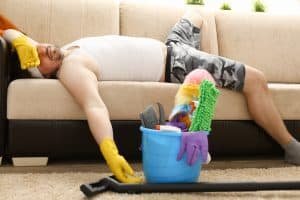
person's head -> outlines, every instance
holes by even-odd
[[[43,43],[39,43],[38,45],[37,43],[37,50],[40,61],[40,65],[37,67],[40,72],[45,78],[49,78],[56,74],[56,73],[59,69],[62,63],[63,58],[64,56],[62,50],[58,47],[54,45],[50,44]]]

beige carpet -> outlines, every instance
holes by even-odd
[[[46,167],[13,167],[8,164],[0,166],[0,199],[6,200],[17,199],[44,199],[85,199],[84,195],[80,192],[79,188],[80,184],[95,181],[105,176],[109,175],[108,170],[105,165],[93,163],[78,164],[70,163],[51,163]],[[217,182],[232,181],[279,181],[300,180],[300,167],[285,164],[281,161],[277,160],[257,160],[255,161],[217,161],[213,162],[209,165],[205,166],[201,173],[200,180]],[[257,192],[239,192],[205,193],[179,193],[175,194],[165,193],[139,194],[120,194],[112,192],[105,192],[92,199],[108,199],[112,200],[135,199],[149,200],[176,199],[215,199],[213,200],[225,199],[300,199],[300,191],[261,191]],[[135,170],[141,171],[141,164],[132,164]]]

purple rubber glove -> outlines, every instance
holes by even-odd
[[[204,163],[205,163],[207,159],[208,153],[208,142],[207,133],[204,131],[200,131],[198,132],[183,132],[182,134],[181,141],[180,150],[177,156],[177,160],[181,160],[185,152],[187,153],[187,162],[190,166],[194,164],[199,158],[201,153],[202,161]]]

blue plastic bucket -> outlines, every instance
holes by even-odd
[[[176,160],[180,148],[181,138],[181,133],[177,132],[155,130],[142,127],[140,127],[142,134],[142,151],[143,169],[145,177],[147,182],[152,183],[170,183],[193,182],[197,182],[200,174],[202,163],[201,157],[194,165],[190,166],[186,163],[186,154],[184,154],[183,158],[179,161]]]

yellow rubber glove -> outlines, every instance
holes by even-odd
[[[134,172],[133,170],[124,158],[123,156],[119,155],[117,148],[113,140],[109,138],[106,138],[101,141],[100,145],[100,149],[109,167],[112,172],[116,177],[118,180],[124,183],[140,183],[144,180],[140,177],[138,177],[134,176]]]
[[[197,84],[187,84],[185,83],[181,85],[177,93],[176,92],[175,101],[175,105],[188,104],[190,104],[193,100],[197,100],[199,93],[199,85]]]
[[[29,41],[25,35],[22,35],[12,40],[12,44],[15,48],[16,49],[20,62],[22,71],[32,67],[36,67],[40,65],[40,62],[39,57],[37,52],[37,48],[29,42]]]

